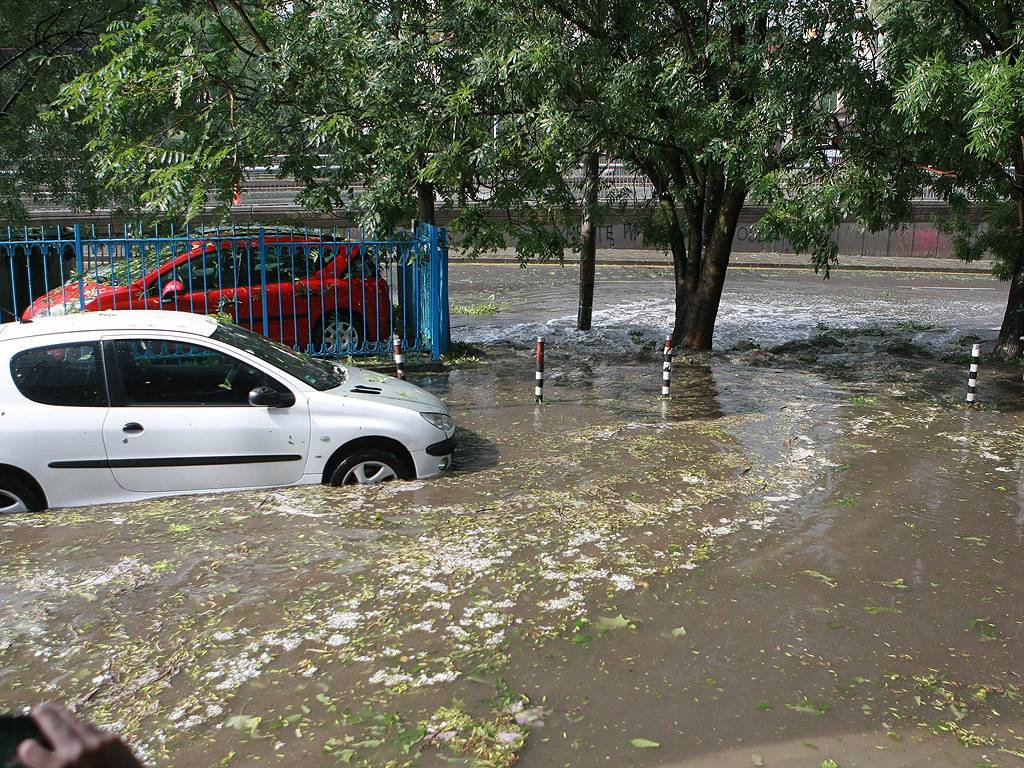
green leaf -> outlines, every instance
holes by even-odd
[[[835,581],[830,577],[815,570],[804,570],[799,572],[800,574],[812,577],[822,581],[829,585],[831,587],[835,587],[836,585]]]
[[[996,627],[986,619],[973,618],[969,620],[967,624],[969,629],[976,629],[980,631],[984,639],[995,639],[998,635],[998,631]]]
[[[253,730],[261,723],[262,718],[258,716],[237,715],[229,718],[225,723],[225,727],[233,728],[240,730]]]
[[[621,612],[618,616],[612,618],[602,617],[598,617],[598,625],[603,628],[608,629],[613,629],[626,627],[630,626],[630,621],[622,616]]]
[[[673,629],[671,633],[673,637],[681,637],[686,635],[685,627],[681,626]]]
[[[660,747],[660,743],[641,737],[642,738],[635,738],[631,740],[631,744],[635,747],[640,748],[656,748]]]
[[[785,705],[791,710],[808,714],[819,715],[825,714],[828,710],[829,706],[822,702],[817,702],[806,699],[794,705],[789,704]]]

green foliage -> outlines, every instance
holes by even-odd
[[[807,169],[828,169],[829,151],[840,145],[839,92],[859,93],[865,72],[857,41],[870,33],[870,22],[852,0],[800,4],[726,1],[614,0],[597,8],[585,2],[497,4],[482,0],[361,4],[346,0],[309,4],[278,1],[205,5],[165,0],[111,25],[97,49],[100,65],[67,85],[51,118],[89,132],[99,180],[136,210],[160,216],[195,214],[211,200],[226,210],[246,167],[270,165],[303,184],[300,201],[318,211],[346,211],[370,230],[388,231],[415,214],[417,198],[438,200],[463,212],[453,223],[470,253],[502,247],[514,237],[521,259],[561,259],[566,247],[578,245],[576,173],[583,153],[597,150],[647,179],[656,194],[640,201],[646,241],[666,243],[686,281],[680,300],[703,308],[675,330],[686,346],[708,346],[739,211],[749,196],[768,207],[764,233],[788,237],[827,270],[836,253],[827,233],[841,218],[841,179],[813,194],[793,194],[809,178]],[[608,211],[628,201],[604,198],[599,206]]]
[[[46,190],[49,198],[86,210],[101,201],[103,192],[84,147],[89,131],[69,121],[40,119],[64,83],[97,66],[100,60],[92,49],[107,26],[115,20],[130,18],[137,4],[131,0],[98,0],[88,3],[75,3],[68,0],[43,0],[31,3],[0,0],[0,85],[0,203],[0,217],[19,222],[26,214],[24,201]]]
[[[1024,95],[1024,66],[1019,57],[1023,4],[1012,0],[997,3],[951,0],[887,0],[877,6],[878,21],[885,40],[884,80],[892,89],[891,116],[897,119],[883,124],[875,133],[874,144],[887,144],[898,161],[889,174],[890,179],[910,178],[921,187],[929,187],[950,206],[948,215],[935,219],[938,230],[951,238],[956,255],[968,261],[989,255],[997,259],[995,275],[1014,282],[1008,301],[1011,308],[1020,304],[1019,286],[1024,275],[1024,262],[1021,257],[1024,234],[1019,205],[1024,198],[1024,146],[1024,115],[1019,106]],[[1024,333],[1024,316],[1019,311],[1006,313],[995,356],[1000,359],[1011,359],[1021,348],[1019,337]]]

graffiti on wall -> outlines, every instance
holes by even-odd
[[[895,248],[895,256],[902,256],[948,257],[953,255],[953,249],[949,239],[937,231],[933,224],[923,224],[907,227],[899,232]]]

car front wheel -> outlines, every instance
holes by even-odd
[[[329,482],[334,486],[355,484],[368,485],[402,478],[401,464],[397,458],[387,451],[377,450],[364,450],[354,454],[341,463],[333,474]]]
[[[45,502],[35,490],[14,477],[0,475],[0,515],[5,514],[40,511],[45,507]]]
[[[327,350],[342,353],[352,353],[359,349],[363,342],[360,316],[343,309],[327,311],[314,328],[313,338],[314,342]]]

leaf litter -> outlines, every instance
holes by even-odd
[[[549,710],[503,685],[501,675],[523,647],[540,647],[590,624],[601,630],[623,631],[636,626],[629,607],[642,586],[670,575],[677,580],[721,555],[739,532],[758,538],[783,527],[801,498],[827,491],[836,467],[857,463],[906,431],[955,421],[949,405],[923,402],[900,414],[834,398],[815,403],[797,396],[779,413],[755,402],[764,391],[736,389],[728,411],[691,419],[672,402],[673,417],[643,416],[635,402],[606,411],[607,400],[578,408],[569,423],[531,418],[532,407],[512,399],[522,427],[488,435],[506,459],[435,481],[364,489],[307,488],[169,499],[3,518],[7,535],[0,545],[0,676],[12,709],[49,697],[72,701],[96,721],[121,732],[154,764],[182,763],[206,753],[228,765],[271,756],[325,755],[333,761],[401,765],[422,762],[433,751],[472,756],[483,765],[512,765]],[[991,702],[1018,701],[1020,691],[1005,683],[974,689],[940,678],[905,685],[906,676],[887,677],[882,686],[895,696],[936,711],[926,727],[952,733],[964,743],[986,742],[969,722]],[[966,451],[996,472],[1017,470],[1020,425],[988,432],[936,430],[929,451]],[[826,716],[835,705],[816,694],[781,708]],[[844,587],[838,573],[808,567],[799,571],[831,592]],[[875,583],[895,595],[921,585],[906,576]],[[930,499],[897,513],[917,524],[931,513]],[[865,447],[841,450],[828,433],[859,436]],[[994,621],[975,618],[974,633],[992,643]],[[483,433],[487,420],[469,413],[461,422]],[[724,365],[718,381],[744,380],[741,372]],[[644,750],[663,742],[636,736],[631,746]],[[675,623],[674,640],[688,642],[694,636]],[[892,605],[868,604],[879,612],[900,610]]]

